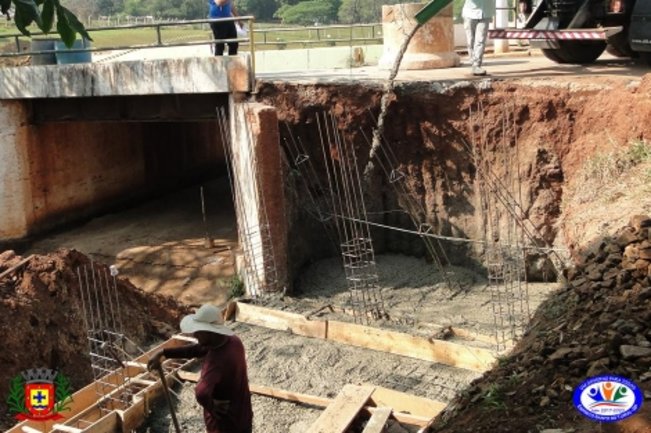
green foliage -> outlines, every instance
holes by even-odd
[[[245,288],[244,283],[241,279],[237,274],[232,277],[230,281],[230,285],[228,293],[228,298],[231,299],[240,297],[245,295]]]
[[[11,381],[9,394],[7,399],[7,403],[9,411],[17,414],[22,413],[26,414],[28,413],[27,409],[25,405],[24,386],[25,382],[22,375],[17,375]]]
[[[295,5],[281,8],[276,15],[280,17],[285,24],[290,24],[309,25],[317,23],[322,24],[336,21],[339,4],[339,0],[306,0]]]
[[[603,194],[605,187],[614,185],[623,174],[628,170],[640,164],[651,162],[651,144],[644,140],[633,140],[625,150],[616,150],[609,152],[597,153],[585,163],[580,172],[579,182],[575,192],[575,198],[581,203],[593,200],[598,194]]]
[[[83,25],[72,12],[60,4],[60,0],[0,0],[0,11],[4,14],[8,16],[12,5],[14,6],[14,13],[13,18],[16,28],[22,33],[27,36],[31,35],[29,28],[34,25],[45,33],[49,33],[52,29],[55,16],[57,24],[56,29],[57,32],[68,47],[72,46],[78,34],[87,39],[92,40]]]
[[[630,143],[629,147],[626,152],[626,156],[632,165],[636,165],[644,162],[651,161],[651,145],[644,140],[635,140]]]
[[[491,384],[484,393],[482,397],[482,405],[488,408],[499,409],[505,409],[504,394],[501,386],[497,384]]]
[[[380,22],[382,5],[389,5],[401,3],[401,0],[342,0],[342,2],[338,12],[339,21],[343,23],[361,23]]]
[[[279,2],[275,0],[239,0],[237,3],[238,12],[242,15],[251,15],[255,16],[257,20],[263,21],[267,21],[272,19],[275,13],[280,6]]]
[[[65,376],[61,374],[57,374],[54,382],[55,386],[55,412],[70,411],[69,404],[72,403],[72,390],[70,382]]]

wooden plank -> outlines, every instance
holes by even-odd
[[[70,410],[65,412],[66,420],[63,424],[70,425],[75,420],[88,416],[96,411],[95,405],[98,398],[95,382],[93,382],[73,394],[72,401],[69,406]],[[106,383],[117,384],[123,384],[124,377],[127,376],[132,378],[141,374],[142,372],[140,368],[144,365],[146,370],[146,363],[151,355],[157,351],[167,347],[179,347],[188,343],[171,338],[136,358],[134,365],[139,367],[128,366],[117,370],[104,376],[100,380]],[[40,422],[30,421],[23,421],[5,432],[8,433],[23,433],[23,427],[34,428],[45,433],[51,431],[55,421]]]
[[[378,407],[369,420],[362,433],[382,433],[387,422],[392,412],[392,407]]]
[[[25,258],[15,265],[0,273],[0,279],[14,272],[29,262],[34,256],[35,255],[29,255],[29,256]]]
[[[382,387],[375,386],[375,390],[371,396],[371,400],[379,407],[384,406],[390,406],[394,411],[407,413],[429,419],[440,413],[447,405],[445,403],[424,398]]]
[[[297,403],[307,404],[319,407],[326,407],[332,403],[332,399],[315,396],[307,394],[299,393],[266,386],[253,384],[249,384],[250,393]],[[200,375],[197,373],[189,372],[181,370],[177,372],[179,379],[196,383],[198,380]]]
[[[90,426],[82,430],[83,433],[117,433],[120,426],[120,423],[118,415],[114,410]]]
[[[133,431],[142,424],[145,420],[148,414],[146,409],[146,405],[144,400],[139,400],[134,404],[130,406],[127,410],[117,412],[121,421],[121,432],[129,432]]]
[[[327,322],[323,321],[310,321],[300,314],[281,311],[237,302],[236,307],[236,321],[282,331],[289,331],[297,335],[318,338],[325,338],[327,331]]]
[[[356,416],[365,405],[373,391],[373,387],[349,385],[345,385],[342,390],[332,403],[326,409],[309,429],[309,433],[344,433],[352,423]]]
[[[254,394],[300,403],[312,405],[318,407],[328,407],[334,400],[332,399],[321,397],[274,388],[253,384],[249,384],[250,391]],[[430,418],[397,411],[393,411],[394,418],[403,424],[408,424],[420,427],[427,424]],[[199,374],[181,370],[177,372],[180,379],[188,381],[195,382],[199,379]],[[379,408],[374,407],[366,406],[363,410],[371,415]],[[434,402],[443,406],[444,403]]]
[[[440,340],[427,339],[393,331],[385,330],[349,323],[333,321],[308,320],[300,314],[292,313],[239,303],[237,303],[236,321],[277,330],[288,331],[298,335],[317,338],[321,338],[358,347],[449,365],[455,367],[484,372],[494,364],[495,358],[492,352],[488,350]]]
[[[429,340],[402,333],[349,323],[330,321],[328,325],[328,340],[370,349],[448,365],[455,367],[484,372],[496,361],[491,351],[440,340]]]
[[[53,430],[56,431],[70,433],[81,433],[82,429],[74,427],[61,424],[56,424],[53,426]]]

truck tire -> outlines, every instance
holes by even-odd
[[[592,63],[599,58],[606,48],[606,43],[599,41],[559,41],[559,49],[543,49],[543,54],[549,59],[562,64],[587,64]]]
[[[608,44],[606,49],[608,53],[616,57],[620,58],[629,57],[633,57],[633,53],[628,42],[628,32],[624,31],[619,33],[608,39]]]
[[[651,66],[651,52],[638,52],[640,61],[648,66]]]

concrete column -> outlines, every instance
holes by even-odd
[[[507,28],[509,26],[508,17],[509,11],[507,10],[508,4],[507,0],[496,0],[496,8],[495,27],[499,29],[503,28]],[[509,51],[508,39],[495,39],[494,42],[494,53],[504,53]]]
[[[230,125],[232,138],[232,162],[239,240],[242,254],[237,261],[238,273],[242,276],[250,295],[256,296],[264,291],[282,290],[287,280],[287,220],[285,214],[285,200],[277,115],[274,108],[257,103],[231,103]]]
[[[400,70],[432,69],[459,66],[460,58],[454,51],[453,6],[449,5],[436,16],[428,21],[413,37],[403,58]],[[391,68],[407,34],[416,26],[415,14],[425,5],[421,3],[404,3],[406,4],[386,5],[382,6],[383,37],[384,51],[379,61],[379,67],[385,69]]]
[[[25,127],[27,120],[27,114],[22,102],[16,101],[0,101],[0,161],[0,242],[23,238],[28,234],[29,224],[29,210],[31,202],[30,169],[28,157],[27,132]]]

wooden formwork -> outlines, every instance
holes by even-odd
[[[226,309],[224,318],[277,330],[289,331],[297,335],[328,340],[349,345],[418,359],[481,372],[488,370],[496,361],[495,354],[490,350],[442,340],[424,338],[398,332],[350,323],[330,320],[311,320],[300,314],[270,309],[239,302],[233,302]]]
[[[65,419],[57,421],[34,422],[29,420],[19,423],[5,433],[126,433],[132,431],[144,421],[154,400],[162,393],[162,386],[160,380],[146,369],[146,363],[154,353],[162,349],[176,347],[187,344],[189,340],[194,340],[183,336],[175,336],[132,361],[125,363],[125,367],[119,368],[103,377],[98,381],[118,385],[109,395],[127,392],[133,396],[130,405],[126,408],[119,408],[111,409],[110,401],[101,396],[97,392],[97,383],[93,382],[72,395],[72,400],[69,406],[70,410],[64,413]],[[163,364],[168,382],[178,370],[191,364],[192,360],[171,360],[166,360]]]

